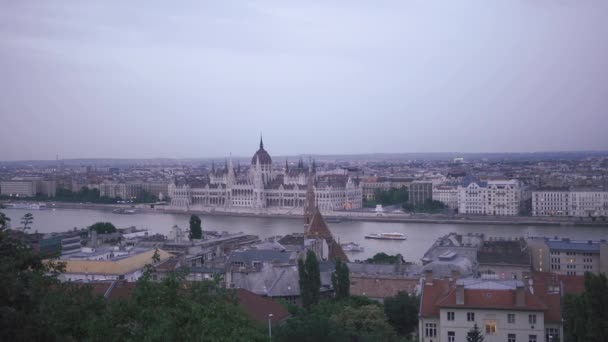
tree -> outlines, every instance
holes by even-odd
[[[366,259],[367,264],[368,263],[379,264],[401,264],[405,263],[401,254],[391,255],[389,255],[383,252],[381,252],[376,254],[371,258]]]
[[[605,274],[596,275],[588,272],[585,275],[585,291],[579,295],[572,295],[566,296],[564,303],[565,333],[569,340],[576,341],[591,341],[596,342],[608,340],[608,280]]]
[[[350,288],[349,269],[347,264],[338,259],[335,264],[335,270],[332,274],[332,283],[335,293],[336,299],[342,299],[348,297],[350,294]]]
[[[97,222],[89,227],[89,230],[93,230],[97,232],[99,234],[104,234],[115,233],[117,230],[115,226],[112,223],[108,222]]]
[[[23,231],[25,231],[30,228],[29,225],[33,223],[33,214],[29,213],[26,213],[21,219],[21,224],[24,226],[22,227]]]
[[[190,240],[195,239],[202,239],[202,233],[201,220],[199,216],[192,214],[194,215],[191,215],[189,223],[190,227],[189,236]]]
[[[348,306],[341,312],[331,316],[331,320],[349,336],[354,341],[397,341],[396,333],[388,323],[386,317],[379,306],[375,305],[366,305],[358,308]]]
[[[320,295],[320,289],[321,285],[319,264],[314,252],[308,249],[305,261],[301,259],[298,260],[299,283],[302,302],[303,307],[309,310],[311,306],[318,303]]]
[[[482,342],[484,341],[484,337],[481,331],[478,327],[476,323],[472,329],[468,331],[466,338],[467,342]]]
[[[8,225],[10,221],[10,218],[4,214],[5,213],[0,212],[0,232],[5,229]],[[4,206],[0,204],[0,209],[3,209],[4,207]]]
[[[396,296],[387,298],[384,301],[384,312],[387,317],[388,321],[400,335],[410,335],[416,328],[418,323],[419,299],[417,296],[411,296],[406,292],[399,292]]]

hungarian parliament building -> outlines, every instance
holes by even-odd
[[[321,175],[317,173],[314,161],[306,165],[301,159],[296,167],[290,167],[286,161],[284,168],[273,169],[272,159],[264,146],[261,138],[259,148],[252,158],[250,168],[242,171],[240,167],[234,168],[231,160],[222,168],[212,167],[205,180],[196,185],[190,184],[170,184],[168,191],[172,206],[187,208],[192,207],[251,208],[259,209],[270,208],[304,208],[306,204],[307,185],[309,177],[312,177],[317,207],[322,211],[345,210],[358,209],[362,207],[362,188],[358,179],[353,179],[345,174],[329,174]]]

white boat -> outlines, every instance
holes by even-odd
[[[393,233],[374,233],[366,235],[365,236],[366,239],[372,239],[391,240],[406,240],[407,238],[403,234],[395,232],[391,232]]]
[[[363,247],[358,244],[353,242],[351,242],[347,243],[341,244],[342,248],[345,252],[362,252],[364,251],[364,247]]]
[[[42,203],[13,203],[9,208],[16,209],[39,210],[46,209],[46,204]]]

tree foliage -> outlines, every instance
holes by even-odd
[[[579,295],[569,295],[565,297],[564,304],[565,332],[567,340],[576,342],[589,341],[596,342],[608,340],[608,281],[605,274],[596,275],[588,272],[585,275],[585,291]]]
[[[331,319],[336,325],[342,331],[352,340],[357,341],[397,341],[397,336],[391,326],[387,321],[386,317],[380,307],[376,305],[367,305],[356,308],[348,306],[339,313],[332,315]]]
[[[467,342],[484,342],[484,337],[481,331],[477,325],[476,323],[473,328],[467,332],[466,339]]]
[[[103,234],[114,233],[118,230],[116,228],[112,223],[108,222],[97,222],[89,227],[89,230],[93,230],[97,232],[99,234]]]
[[[34,219],[33,214],[32,214],[28,212],[21,218],[21,222],[23,231],[25,231],[29,229],[30,227],[28,226],[32,224]]]
[[[308,309],[319,301],[321,283],[319,263],[314,252],[308,249],[305,260],[299,259],[298,262],[299,282],[302,304],[304,308]]]
[[[106,301],[103,297],[94,295],[91,288],[86,284],[60,283],[57,278],[57,273],[63,270],[63,265],[44,262],[24,244],[7,236],[4,231],[0,231],[0,318],[0,341],[198,341],[265,341],[262,331],[240,311],[233,290],[221,289],[215,281],[185,283],[182,275],[172,273],[160,283],[151,282],[149,271],[139,281],[128,299]]]
[[[112,198],[105,196],[101,196],[99,189],[91,189],[87,187],[82,187],[79,191],[75,192],[65,189],[61,188],[57,189],[55,196],[53,199],[54,201],[63,202],[77,202],[104,203],[115,203],[123,199],[119,198]]]
[[[0,212],[0,230],[4,230],[8,225],[10,221],[10,218],[4,214],[5,213]],[[0,204],[0,209],[2,209],[5,207]]]
[[[415,331],[418,323],[419,299],[417,296],[410,295],[406,292],[399,292],[396,296],[387,298],[384,301],[384,312],[388,319],[388,321],[400,335],[408,335]]]
[[[375,264],[401,264],[405,263],[405,262],[401,254],[391,255],[389,255],[383,252],[382,252],[375,254],[372,258],[368,258],[365,262]]]
[[[189,231],[189,236],[190,240],[195,239],[202,239],[202,233],[201,220],[199,216],[193,214],[190,218],[189,223],[190,230]]]
[[[405,203],[408,201],[409,195],[407,187],[404,186],[400,188],[394,188],[387,190],[375,190],[375,200],[370,201],[366,201],[365,206],[368,207],[373,207],[377,204],[388,205],[397,205]]]
[[[349,269],[346,263],[338,259],[335,264],[335,270],[332,274],[332,283],[335,293],[336,299],[342,299],[348,297],[350,294],[350,286]]]
[[[446,207],[445,204],[437,200],[427,199],[423,204],[415,205],[415,206],[409,203],[404,204],[403,207],[406,210],[415,212],[426,213],[438,213],[442,211]]]

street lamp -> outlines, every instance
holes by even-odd
[[[272,339],[271,321],[273,315],[274,314],[270,313],[268,315],[268,331],[269,341],[273,340]]]

